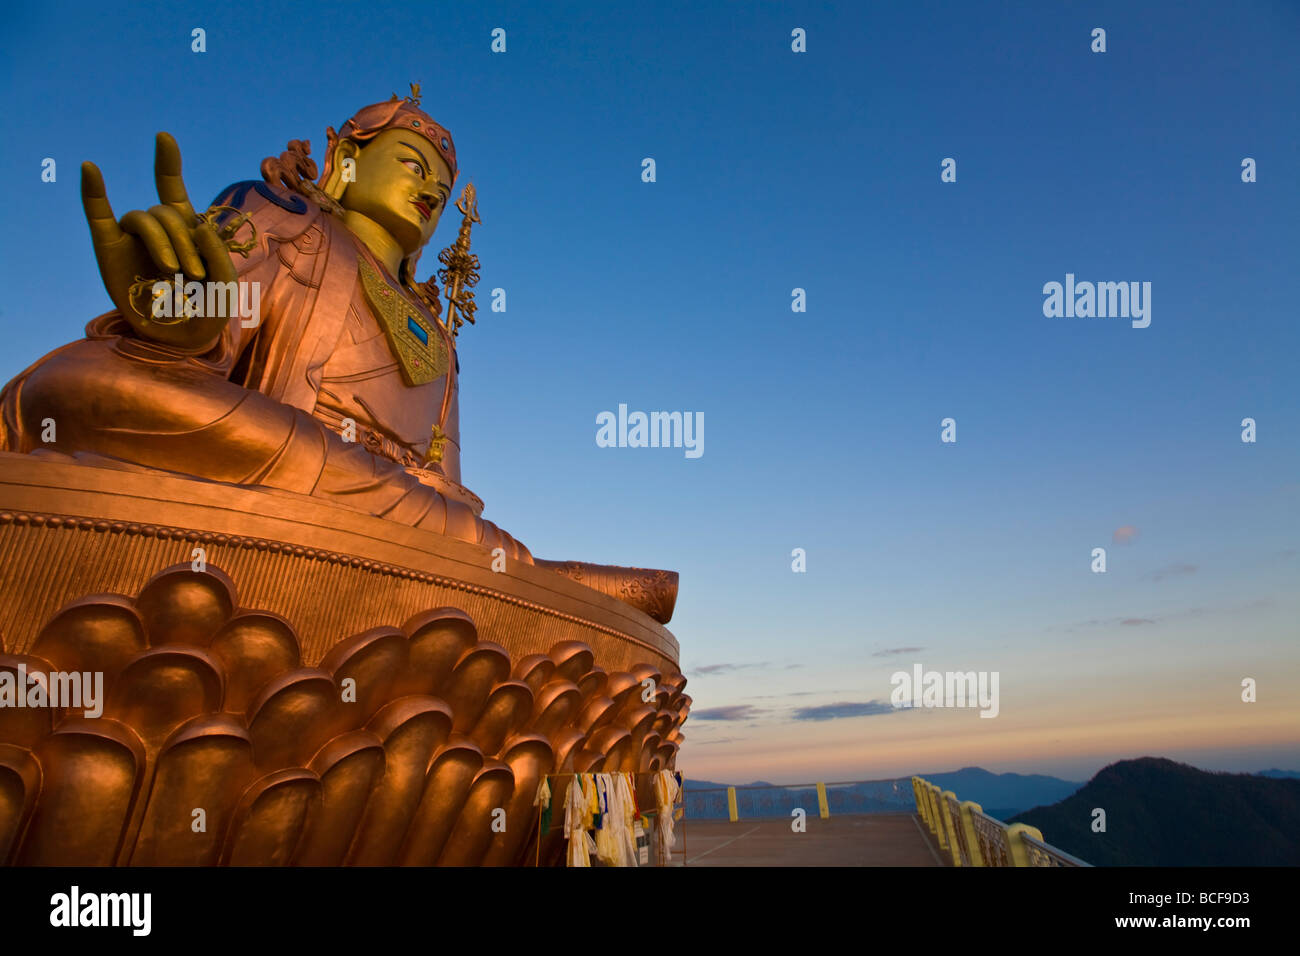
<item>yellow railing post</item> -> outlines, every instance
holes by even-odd
[[[824,782],[818,782],[817,787],[819,810],[820,819],[829,819],[829,809],[826,788]]]
[[[931,794],[931,785],[922,777],[919,783],[920,797],[925,807],[924,820],[933,835],[936,831],[934,811],[934,807]]]
[[[976,812],[982,812],[982,806],[972,801],[965,801],[960,804],[961,819],[959,824],[965,837],[969,852],[971,865],[975,867],[981,867],[985,865],[983,861],[973,815]]]
[[[1040,843],[1045,843],[1039,829],[1026,824],[1002,825],[1002,840],[992,848],[992,856],[987,858],[980,844],[980,832],[975,815],[983,813],[981,805],[972,801],[959,802],[952,791],[942,791],[924,778],[913,776],[912,783],[918,815],[928,826],[942,849],[951,853],[954,866],[996,867],[1002,865],[1002,845],[1005,845],[1007,862],[1009,866],[1026,867],[1034,865],[1030,847],[1023,841],[1026,836]],[[1063,865],[1087,865],[1059,851],[1069,862]],[[965,855],[961,849],[964,837]]]
[[[1039,842],[1043,842],[1042,834],[1037,828],[1021,823],[1016,823],[1006,827],[1006,834],[1009,852],[1013,866],[1022,867],[1031,866],[1027,848],[1023,842],[1022,835],[1027,834]]]
[[[942,810],[940,804],[940,792],[934,784],[927,784],[931,805],[931,810],[934,823],[931,825],[941,849],[948,850],[948,845],[944,830]]]
[[[738,813],[735,787],[727,787],[727,794],[729,817],[730,822],[738,822]]]
[[[957,796],[951,791],[942,791],[939,795],[939,799],[944,831],[948,841],[948,847],[951,853],[954,867],[959,867],[963,865],[960,851],[960,847],[955,828],[956,821],[952,819],[950,808],[949,797],[955,802]]]
[[[918,811],[924,823],[929,827],[929,808],[925,790],[925,781],[921,778],[914,778],[914,790]]]

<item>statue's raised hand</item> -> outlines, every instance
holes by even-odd
[[[218,305],[209,316],[204,309],[187,315],[178,297],[166,292],[172,301],[158,302],[164,291],[154,283],[165,282],[170,290],[178,273],[186,281],[235,283],[237,274],[227,246],[214,227],[195,214],[182,180],[180,150],[171,135],[161,131],[156,138],[155,179],[160,203],[147,210],[132,210],[117,221],[108,200],[102,174],[92,162],[82,163],[82,193],[83,203],[101,276],[112,301],[139,335],[189,351],[203,351],[215,342],[230,317],[230,303],[226,295],[204,296],[204,307],[211,301]]]

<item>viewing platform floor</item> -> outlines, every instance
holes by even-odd
[[[874,813],[831,817],[827,821],[811,814],[806,821],[806,832],[792,832],[790,819],[740,820],[734,823],[723,820],[685,820],[679,822],[673,864],[680,864],[684,856],[686,866],[808,866],[945,866],[944,856],[915,813]]]

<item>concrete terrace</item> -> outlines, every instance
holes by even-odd
[[[678,823],[672,864],[692,866],[745,867],[784,866],[836,866],[931,867],[947,865],[944,856],[915,813],[875,813],[835,816],[825,820],[810,814],[805,833],[792,832],[790,819],[743,820],[733,823],[723,820],[683,820]]]

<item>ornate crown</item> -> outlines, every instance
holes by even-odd
[[[334,148],[342,138],[364,143],[389,128],[408,128],[428,141],[445,161],[451,172],[453,185],[458,174],[458,168],[455,149],[450,133],[420,108],[420,85],[411,83],[411,96],[399,99],[395,93],[389,101],[364,107],[345,123],[337,133],[332,126],[327,128],[328,138],[320,184],[328,180],[331,172]]]

